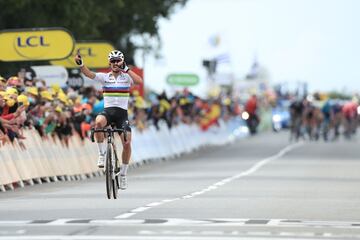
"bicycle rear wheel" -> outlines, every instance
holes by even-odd
[[[108,144],[106,158],[105,172],[106,178],[106,188],[107,198],[110,199],[111,199],[112,187],[113,183],[112,185],[112,150],[111,144]]]

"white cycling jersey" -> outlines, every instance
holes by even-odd
[[[129,74],[121,72],[116,79],[111,72],[107,73],[96,73],[94,80],[102,84],[103,88],[104,108],[113,107],[118,107],[127,110],[128,108],[128,102],[130,94],[130,86],[134,83],[132,79]]]

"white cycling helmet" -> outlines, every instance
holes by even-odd
[[[114,50],[110,52],[108,56],[108,60],[110,61],[115,59],[124,61],[124,54],[120,51],[118,50]]]

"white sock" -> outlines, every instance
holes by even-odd
[[[103,142],[100,143],[99,141],[97,144],[98,145],[99,155],[105,155],[106,151],[106,144]]]
[[[127,175],[128,165],[129,164],[122,164],[120,171],[120,175],[124,175],[123,176]]]

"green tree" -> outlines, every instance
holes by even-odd
[[[29,28],[52,27],[64,27],[72,32],[76,40],[104,40],[112,42],[116,47],[125,51],[128,59],[132,59],[136,49],[140,48],[134,40],[134,36],[146,35],[153,39],[160,41],[158,33],[158,22],[159,18],[169,18],[172,13],[178,8],[182,7],[186,4],[187,0],[144,0],[140,1],[130,0],[114,0],[110,1],[98,0],[66,0],[62,1],[50,0],[0,0],[0,29],[14,29]],[[0,62],[0,72],[7,72],[27,63],[8,63]]]

